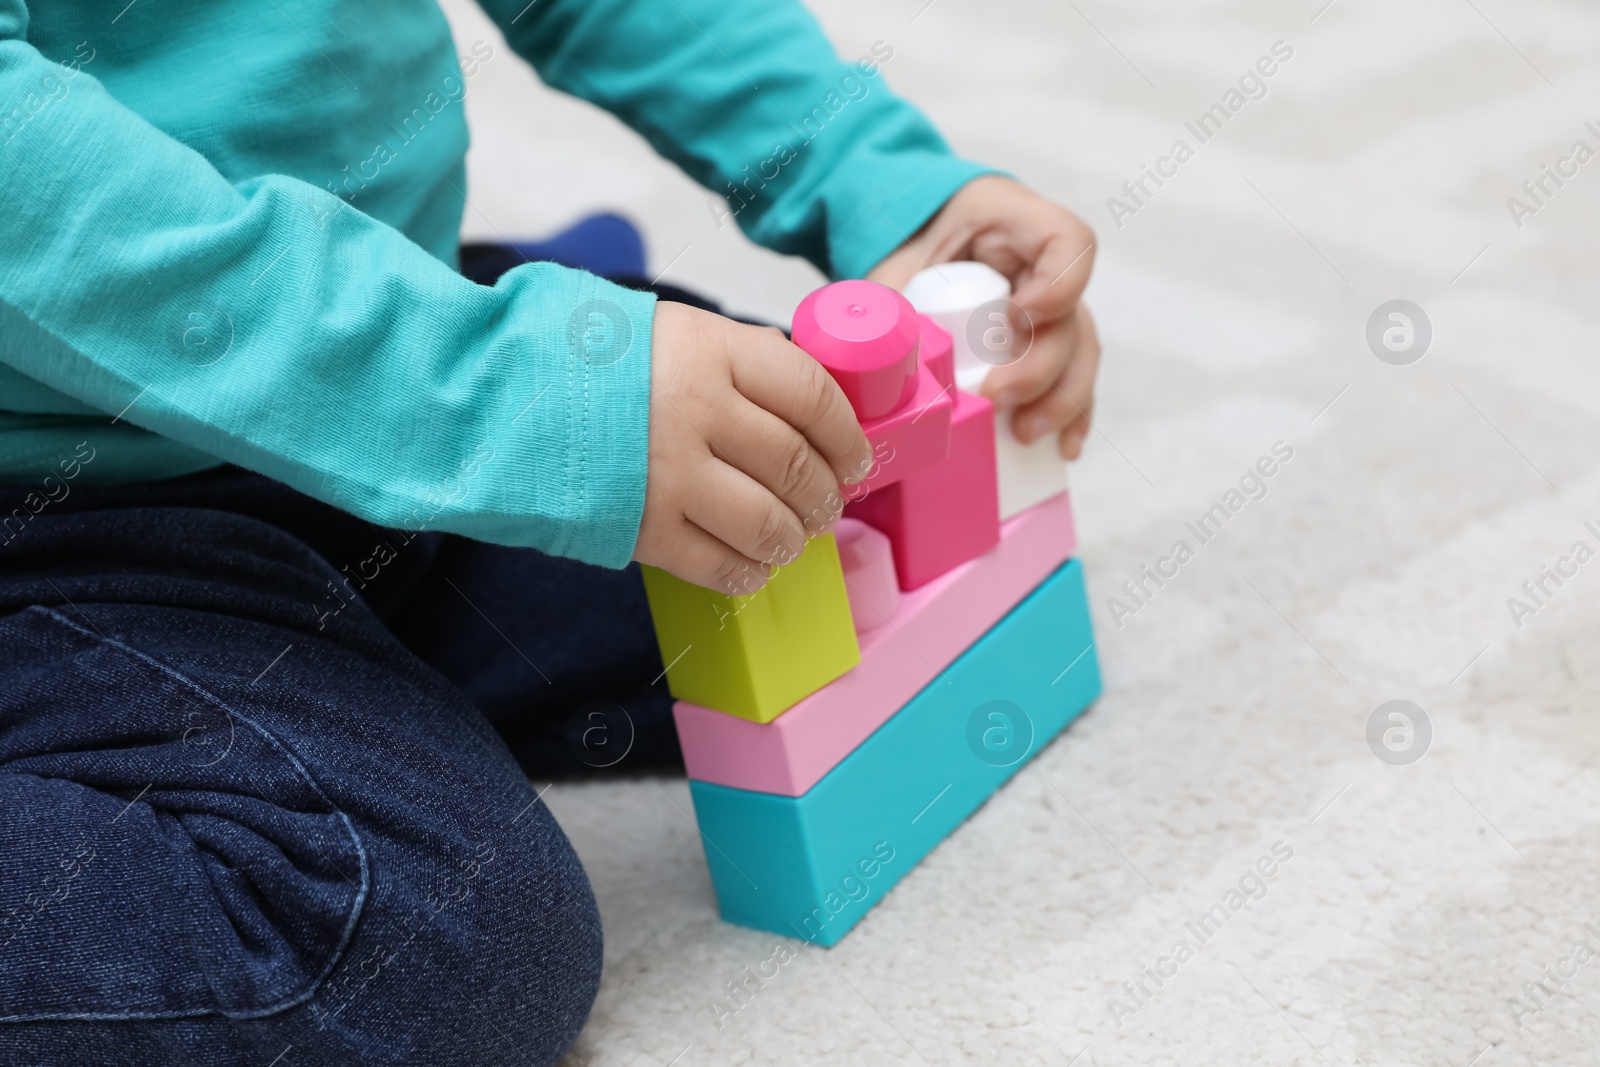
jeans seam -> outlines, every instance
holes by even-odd
[[[283,997],[267,1006],[242,1012],[230,1012],[214,1008],[199,1008],[180,1011],[142,1012],[41,1013],[16,1016],[0,1016],[0,1023],[42,1021],[116,1021],[177,1019],[219,1015],[232,1019],[249,1019],[267,1017],[293,1008],[310,1000],[341,961],[353,938],[354,932],[370,892],[371,874],[369,859],[359,834],[350,818],[327,794],[298,757],[271,732],[181,672],[130,645],[85,628],[51,607],[36,604],[32,608],[93,642],[101,643],[135,659],[161,674],[169,676],[251,728],[285,758],[294,770],[341,821],[356,851],[360,867],[360,883],[340,937],[325,966],[302,990]]]

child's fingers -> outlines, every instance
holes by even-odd
[[[665,568],[680,579],[705,588],[731,595],[748,595],[761,589],[769,579],[771,570],[759,561],[746,557],[687,519],[680,519],[664,540],[670,545],[671,565]]]
[[[1013,433],[1023,444],[1031,444],[1047,435],[1055,434],[1072,422],[1080,418],[1085,410],[1081,402],[1088,398],[1070,398],[1057,382],[1037,400],[1016,410],[1012,418]]]
[[[782,566],[796,558],[805,545],[805,531],[798,517],[765,487],[743,472],[719,460],[712,460],[700,466],[689,485],[684,510],[685,517],[744,557],[775,566]]]
[[[1038,321],[1053,321],[1071,314],[1090,278],[1096,252],[1095,239],[1092,230],[1074,215],[1053,205],[1040,205],[1046,215],[1045,223],[1051,231],[1013,295],[1013,300]]]
[[[1058,442],[1059,450],[1065,460],[1076,460],[1081,456],[1084,442],[1090,429],[1093,408],[1092,404],[1081,417],[1060,431]]]
[[[737,330],[731,337],[734,386],[743,396],[796,429],[818,451],[838,481],[859,480],[871,467],[872,451],[843,392],[817,361],[788,341],[768,331],[750,328]]]
[[[823,457],[800,432],[769,412],[740,397],[717,423],[713,435],[717,454],[770,490],[799,518],[807,536],[816,536],[826,531],[842,511],[843,501],[838,489],[838,480]]]
[[[1014,431],[1021,442],[1031,443],[1053,432],[1076,429],[1080,422],[1086,434],[1089,415],[1093,405],[1093,392],[1100,351],[1092,320],[1086,309],[1081,309],[1070,325],[1076,335],[1070,360],[1060,378],[1050,384],[1037,400],[1018,409],[1013,418]]]
[[[1061,436],[1060,445],[1062,455],[1069,460],[1076,460],[1082,452],[1082,446],[1092,427],[1091,419],[1094,407],[1094,386],[1102,353],[1093,318],[1087,308],[1081,306],[1074,316],[1074,324],[1078,334],[1078,342],[1074,358],[1068,367],[1066,388],[1069,394],[1087,394],[1087,399],[1078,418],[1068,424]]]
[[[982,392],[1004,410],[1012,410],[1038,400],[1061,375],[1071,359],[1078,337],[1074,322],[1068,319],[1044,324],[1035,328],[1023,356],[1015,362],[996,367],[989,371],[983,382]]]

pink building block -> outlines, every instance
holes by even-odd
[[[906,297],[887,287],[863,280],[846,280],[827,285],[806,296],[796,308],[791,331],[794,343],[820,362],[841,387],[860,421],[885,417],[911,400],[916,385],[913,380],[918,364],[920,320]]]
[[[956,386],[952,336],[929,316],[919,315],[920,325],[919,358],[942,387],[953,390]]]
[[[859,635],[888,621],[899,609],[900,591],[895,571],[891,543],[885,534],[856,519],[844,518],[833,528],[847,590],[853,621]]]
[[[904,294],[924,319],[952,332],[956,386],[978,395],[989,371],[997,364],[1009,362],[1009,352],[990,348],[988,342],[993,337],[1012,338],[1009,331],[994,332],[994,315],[1001,311],[1012,290],[1006,276],[979,262],[944,263],[921,271],[907,283]],[[995,419],[1000,517],[1004,520],[1066,489],[1066,466],[1053,434],[1026,446],[1013,434],[1013,410],[996,410]],[[922,345],[926,353],[928,332],[925,324]]]
[[[936,342],[931,367],[919,357],[922,337],[927,328],[904,296],[887,287],[863,280],[836,282],[810,293],[797,307],[792,324],[793,341],[825,367],[843,390],[872,446],[876,465],[871,474],[847,494],[852,499],[895,482],[948,457],[953,384],[953,358]]]
[[[917,387],[911,401],[890,415],[862,422],[862,429],[872,446],[875,465],[871,473],[857,485],[847,488],[845,500],[860,500],[883,488],[943,462],[950,454],[954,391],[941,386],[926,366],[919,365],[915,379]]]
[[[773,794],[800,797],[1063,563],[1076,548],[1069,496],[1061,494],[1013,518],[1003,526],[999,545],[913,592],[903,593],[891,624],[873,628],[860,635],[861,661],[856,668],[798,703],[769,723],[759,724],[681,701],[675,705],[675,717],[688,774],[692,779]]]
[[[944,461],[918,471],[847,505],[846,514],[862,520],[889,535],[901,589],[914,589],[986,551],[999,541],[999,514],[993,405],[986,399],[958,391],[951,427],[950,454]]]

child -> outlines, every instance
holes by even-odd
[[[808,516],[869,461],[866,442],[836,386],[781,335],[551,263],[524,264],[485,287],[455,273],[467,137],[460,101],[484,53],[458,58],[435,0],[269,0],[264,4],[0,0],[0,812],[0,1062],[38,1064],[554,1063],[583,1025],[600,976],[600,924],[583,870],[522,770],[552,767],[550,709],[582,713],[599,698],[640,701],[638,751],[670,760],[672,743],[633,558],[715,586],[799,549]],[[1098,346],[1080,296],[1094,257],[1083,223],[1009,179],[953,157],[925,119],[881,84],[888,44],[843,63],[795,0],[729,6],[706,0],[481,0],[510,43],[549,83],[612,110],[713,191],[752,238],[839,275],[900,284],[928,263],[979,258],[1010,276],[1036,338],[1027,356],[985,383],[1024,440],[1053,434],[1074,458],[1088,430]]]

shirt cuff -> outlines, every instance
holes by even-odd
[[[860,278],[905,242],[942,207],[959,188],[978,176],[1003,172],[940,151],[919,149],[890,153],[872,153],[869,159],[855,158],[843,164],[833,179],[829,224],[830,274],[835,278]]]
[[[605,567],[624,568],[633,555],[643,511],[647,480],[652,338],[656,298],[653,293],[632,290],[591,275],[582,275],[577,302],[565,322],[566,383],[554,386],[566,392],[567,449],[566,490],[569,511],[549,552]]]
[[[449,435],[462,458],[451,478],[426,487],[425,525],[502,545],[526,547],[604,567],[622,568],[632,557],[643,512],[647,477],[654,294],[628,289],[582,271],[541,262],[516,268],[502,277],[490,298],[505,303],[508,320],[493,332],[497,339],[481,373],[500,381],[489,406],[477,405]]]

